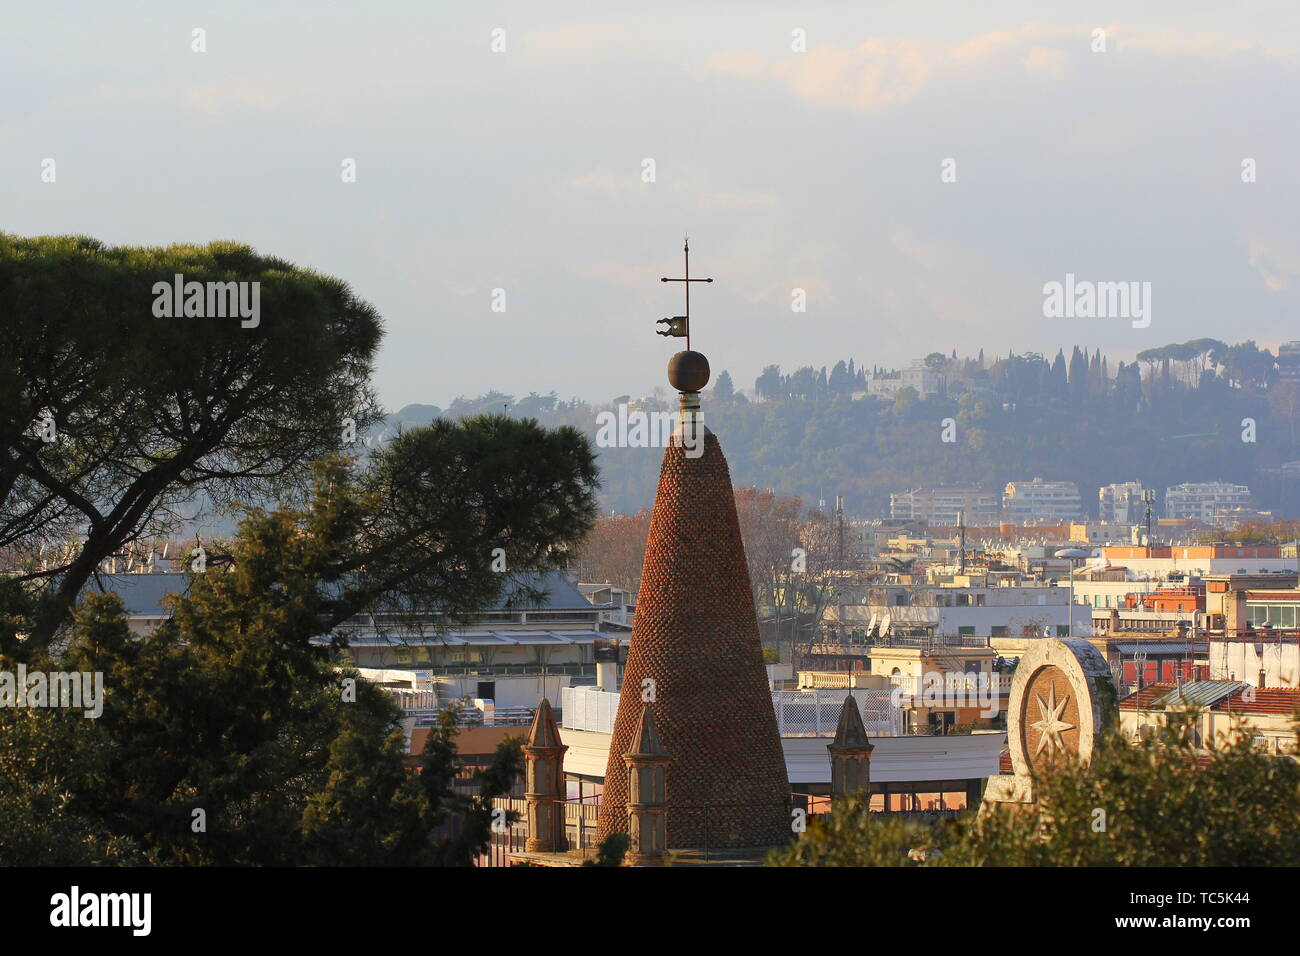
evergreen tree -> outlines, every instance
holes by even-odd
[[[829,392],[833,395],[841,395],[848,394],[852,389],[852,380],[848,365],[841,359],[836,363],[831,372],[828,385]]]
[[[1068,367],[1068,376],[1069,392],[1072,398],[1076,400],[1087,394],[1087,361],[1077,346],[1075,346]]]
[[[337,458],[320,462],[308,500],[267,511],[250,507],[229,552],[212,551],[206,572],[194,574],[186,593],[169,597],[171,619],[143,639],[130,636],[116,595],[88,594],[76,613],[69,643],[54,669],[102,673],[113,694],[98,721],[50,708],[5,728],[10,753],[45,750],[42,761],[0,767],[0,814],[6,793],[29,793],[21,805],[8,804],[16,819],[50,808],[51,862],[128,861],[161,865],[466,864],[485,838],[489,800],[507,789],[519,763],[508,747],[482,780],[481,796],[467,802],[447,792],[449,726],[444,718],[420,776],[406,771],[397,704],[345,664],[346,639],[337,632],[327,647],[314,640],[360,612],[425,609],[456,619],[498,601],[512,578],[492,571],[492,547],[504,547],[514,572],[562,567],[593,519],[591,452],[581,435],[499,417],[437,422],[405,433],[364,464]]]
[[[88,237],[0,237],[0,306],[5,332],[0,339],[0,429],[7,452],[0,460],[0,548],[57,544],[58,566],[20,570],[16,576],[41,592],[24,640],[0,648],[14,657],[38,653],[70,619],[70,608],[102,562],[142,536],[165,535],[176,512],[190,509],[197,494],[218,506],[238,500],[271,500],[300,490],[309,478],[311,461],[341,449],[346,421],[362,434],[381,417],[368,379],[383,331],[379,315],[343,282],[230,242],[160,248],[110,247]],[[168,294],[178,273],[188,282],[258,282],[260,316],[198,319],[170,313],[181,307]],[[60,441],[45,444],[30,426],[48,411]]]
[[[755,382],[755,394],[762,399],[770,401],[784,398],[788,393],[778,365],[770,365],[765,367]]]
[[[1058,349],[1058,353],[1051,365],[1049,383],[1050,392],[1064,397],[1067,387],[1067,376],[1065,359],[1062,351]]]

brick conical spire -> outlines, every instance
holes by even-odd
[[[789,782],[762,655],[756,616],[728,466],[717,439],[696,417],[693,425],[680,426],[665,451],[645,555],[632,638],[609,756],[599,818],[600,837],[627,830],[628,772],[623,756],[634,748],[642,710],[648,705],[668,759],[667,844],[669,848],[783,845],[790,839]],[[697,393],[683,394],[683,419],[699,415]]]

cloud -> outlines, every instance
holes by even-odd
[[[1068,71],[1069,57],[1063,50],[1038,46],[1034,46],[1022,60],[1026,69],[1031,72],[1060,77],[1065,75]]]
[[[1247,241],[1248,260],[1250,264],[1259,274],[1268,290],[1275,293],[1281,293],[1289,290],[1292,278],[1300,276],[1300,249],[1293,244],[1282,244],[1257,237],[1252,237]]]
[[[867,112],[884,110],[913,98],[921,91],[933,67],[933,61],[925,43],[912,39],[894,40],[874,38],[854,48],[826,44],[790,59],[779,60],[748,52],[717,53],[710,61],[709,71],[746,79],[772,79],[789,87],[806,99],[832,106],[845,106]]]
[[[647,38],[644,30],[636,30],[622,25],[608,24],[576,24],[563,27],[527,32],[521,39],[519,50],[526,55],[534,58],[572,62],[576,60],[592,61],[626,57],[637,52],[644,53],[647,47]]]
[[[719,210],[734,210],[764,208],[774,208],[780,205],[778,197],[772,194],[729,191],[706,191],[700,193],[696,202],[697,208],[710,211]]]
[[[1128,28],[1123,25],[1115,25],[1107,28],[1107,35],[1116,37],[1118,49],[1124,52],[1137,52],[1184,55],[1206,58],[1227,56],[1252,51],[1277,55],[1282,51],[1270,51],[1258,42],[1215,32],[1188,33],[1176,31],[1144,32],[1128,32]]]
[[[1013,56],[1015,52],[1040,41],[1057,41],[1070,37],[1082,37],[1091,32],[1081,27],[1069,28],[1056,28],[1031,24],[1017,29],[994,31],[982,34],[948,48],[947,59],[956,62],[970,62],[994,58],[1006,59]]]
[[[209,113],[243,112],[251,108],[261,111],[272,111],[287,99],[283,85],[277,85],[277,92],[264,85],[260,85],[242,81],[214,83],[190,89],[185,95],[185,102],[192,109]]]
[[[833,107],[869,113],[887,112],[936,88],[966,86],[973,70],[988,74],[1012,72],[1047,78],[1061,78],[1071,72],[1071,65],[1083,58],[1107,55],[1093,52],[1091,26],[1055,27],[1029,24],[1015,29],[991,31],[945,47],[916,38],[873,38],[855,47],[827,44],[800,55],[775,57],[748,51],[731,51],[714,55],[707,66],[712,73],[752,81],[765,81],[784,86],[806,100]],[[1269,50],[1256,41],[1213,32],[1143,31],[1121,24],[1104,27],[1112,53],[1157,54],[1204,60],[1255,51],[1270,55],[1291,55]]]
[[[569,179],[568,185],[579,192],[597,194],[609,200],[619,200],[644,196],[648,185],[642,181],[640,162],[630,163],[625,171],[615,172],[611,167],[603,167],[592,172]]]

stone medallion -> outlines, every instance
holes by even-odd
[[[1064,756],[1077,756],[1079,752],[1080,728],[1078,696],[1065,673],[1059,667],[1049,666],[1040,669],[1028,682],[1021,701],[1020,721],[1025,738],[1025,752],[1031,767],[1035,772],[1040,771],[1053,761]]]
[[[1113,712],[1115,697],[1108,667],[1099,652],[1089,642],[1079,639],[1063,640],[1044,638],[1032,642],[1018,664],[1011,688],[1008,716],[1008,744],[1015,774],[1022,777],[1034,777],[1049,768],[1053,762],[1064,759],[1090,760],[1098,735]]]

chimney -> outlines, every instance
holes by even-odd
[[[629,777],[627,810],[629,826],[629,844],[626,865],[639,866],[661,864],[666,847],[666,771],[669,760],[657,733],[653,714],[648,705],[643,708],[637,725],[633,747],[623,758]]]
[[[1247,592],[1243,589],[1235,589],[1229,592],[1224,602],[1225,622],[1225,637],[1240,637],[1248,627]]]
[[[850,693],[843,703],[834,740],[828,747],[831,764],[831,791],[832,799],[858,793],[869,794],[870,774],[870,756],[875,747],[869,742],[855,698]]]
[[[522,748],[526,763],[526,793],[528,835],[525,845],[526,852],[560,852],[568,848],[564,827],[564,806],[563,757],[568,748],[562,744],[552,708],[547,699],[543,697],[535,713],[526,743]]]

